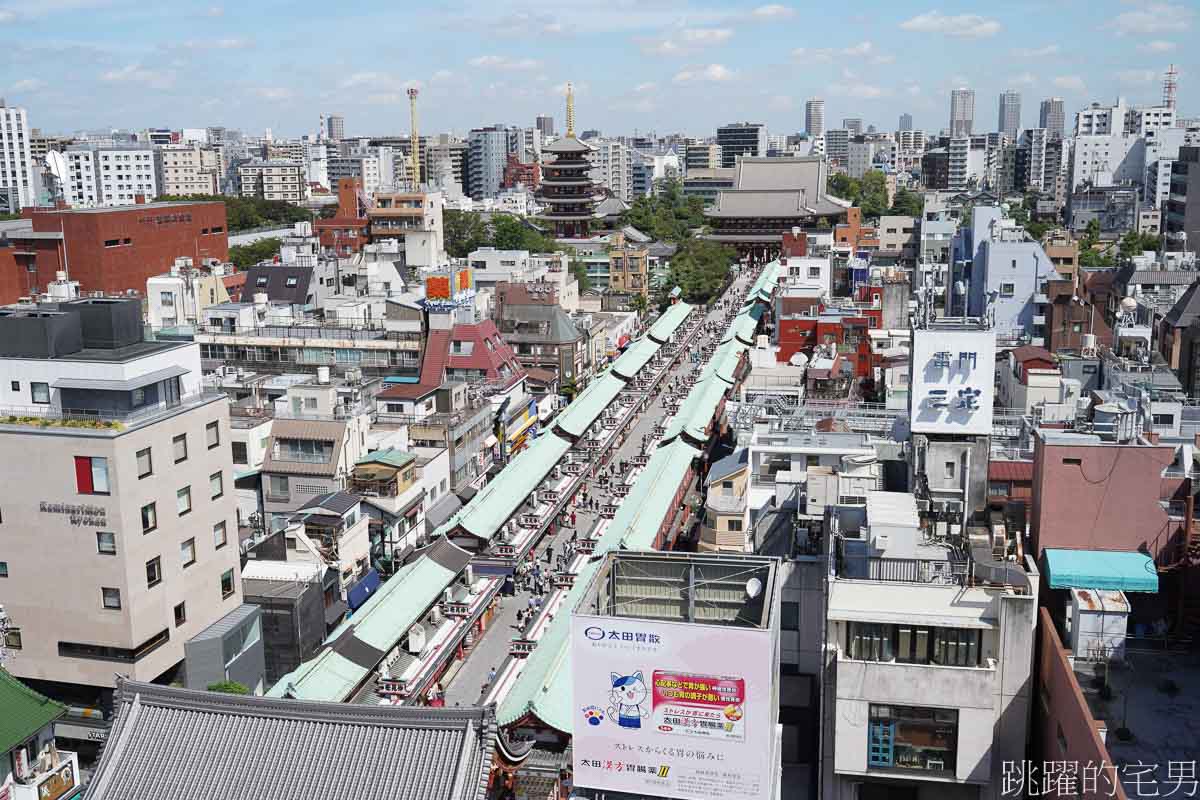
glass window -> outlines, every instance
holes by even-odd
[[[215,524],[213,528],[214,549],[219,549],[227,544],[227,538],[226,523],[222,521]]]
[[[953,773],[956,767],[957,725],[958,719],[956,710],[870,704],[869,709],[868,742],[868,766]]]
[[[219,424],[218,420],[206,424],[206,440],[208,449],[212,449],[218,447],[220,443]]]
[[[146,575],[148,588],[155,586],[162,581],[161,558],[157,556],[146,562]]]
[[[210,475],[210,493],[211,499],[219,499],[223,494],[223,476],[221,472],[217,472]]]
[[[270,475],[268,482],[268,494],[270,498],[285,499],[289,498],[289,492],[288,477],[279,475]]]
[[[223,599],[230,597],[235,591],[234,571],[230,569],[222,573],[220,580],[221,594]]]
[[[121,609],[121,597],[119,588],[102,587],[102,604],[105,609],[116,610]]]
[[[183,625],[186,621],[186,605],[182,602],[174,606],[173,615],[174,613],[174,622],[177,627]]]
[[[147,477],[153,473],[151,450],[150,448],[146,448],[137,452],[138,475],[139,479]]]
[[[177,513],[181,516],[190,512],[192,507],[191,502],[190,485],[177,490]]]
[[[31,382],[30,385],[32,402],[36,404],[50,404],[50,395],[49,384],[44,382]]]
[[[173,445],[174,459],[175,463],[179,463],[187,459],[188,454],[186,434],[181,434],[173,438]]]
[[[141,508],[141,513],[143,532],[145,534],[155,530],[157,526],[156,504],[152,502],[146,505]]]
[[[1015,283],[1001,283],[1000,286],[999,293],[1001,297],[1013,297],[1015,294]]]
[[[8,563],[5,561],[0,561],[0,578],[5,578],[9,577]]]
[[[232,459],[234,464],[244,465],[248,464],[248,457],[247,444],[243,442],[231,442],[232,454]]]
[[[196,562],[196,547],[194,538],[190,538],[180,544],[180,553],[182,566],[186,568]]]
[[[81,494],[109,494],[109,485],[107,465],[107,459],[98,457],[77,456],[74,458],[77,484],[77,491]]]
[[[97,551],[101,554],[112,555],[116,554],[115,534],[111,532],[96,532],[97,546]]]
[[[1008,482],[996,481],[991,481],[989,484],[989,494],[995,496],[1009,496],[1010,492],[1010,488]]]

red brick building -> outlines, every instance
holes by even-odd
[[[515,154],[509,154],[501,183],[501,188],[514,188],[520,183],[530,190],[535,190],[539,187],[541,176],[539,163],[522,163]]]
[[[343,178],[338,181],[337,193],[338,197],[337,212],[333,218],[316,220],[314,226],[321,248],[332,250],[343,256],[360,252],[364,244],[369,243],[369,224],[361,195],[362,185],[360,178]]]
[[[9,246],[0,246],[0,304],[8,304],[15,303],[20,297],[28,295],[25,284],[23,270],[18,268],[13,248]]]
[[[220,201],[141,203],[137,205],[112,208],[78,209],[27,209],[22,212],[32,223],[32,230],[9,232],[21,296],[43,291],[61,269],[67,271],[70,279],[79,282],[81,290],[122,293],[132,289],[144,294],[147,278],[166,273],[178,257],[191,257],[197,264],[206,259],[228,261],[228,240],[225,205]],[[13,278],[0,275],[0,286],[10,286]]]
[[[854,376],[860,378],[871,377],[875,364],[867,331],[881,327],[880,309],[867,308],[858,310],[854,315],[821,309],[819,314],[794,317],[781,317],[776,324],[776,344],[780,347],[775,357],[781,362],[787,362],[794,353],[801,352],[810,357],[817,345],[835,344],[841,358],[854,364]]]

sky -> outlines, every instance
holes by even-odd
[[[418,87],[421,133],[456,132],[493,123],[532,125],[536,114],[549,113],[563,130],[565,83],[576,87],[577,127],[614,135],[640,133],[711,135],[717,125],[735,121],[765,122],[771,133],[803,131],[805,99],[825,98],[827,128],[850,116],[893,131],[902,112],[912,113],[917,128],[935,132],[948,125],[950,89],[964,85],[976,90],[976,131],[996,130],[998,93],[1012,87],[1022,94],[1022,127],[1035,127],[1041,98],[1063,96],[1068,116],[1091,101],[1157,103],[1163,74],[1170,62],[1179,70],[1178,108],[1183,116],[1200,116],[1200,60],[1193,42],[1200,27],[1200,5],[1192,0],[1014,0],[1005,4],[861,1],[856,3],[668,0],[579,0],[537,3],[497,0],[350,2],[177,0],[0,0],[0,95],[28,110],[31,126],[58,133],[97,129],[223,125],[257,135],[269,127],[277,137],[315,132],[320,113],[344,115],[346,136],[400,134],[410,129],[406,88]]]

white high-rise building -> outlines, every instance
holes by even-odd
[[[165,195],[216,195],[219,191],[220,165],[217,150],[196,144],[172,144],[158,147],[155,153],[155,164],[159,190]]]
[[[36,191],[33,173],[34,166],[30,151],[30,136],[26,109],[8,106],[0,98],[0,212],[16,211],[23,207],[34,205],[36,201]]]
[[[631,202],[633,198],[633,158],[630,149],[621,142],[606,140],[592,140],[588,143],[594,148],[591,154],[592,168],[589,175],[594,182],[611,190],[614,196],[626,202]]]
[[[104,146],[90,147],[85,145],[67,149],[68,174],[63,196],[68,204],[78,207],[113,206],[134,204],[140,194],[146,202],[152,200],[159,194],[154,149],[149,146]]]
[[[999,95],[999,113],[997,130],[1007,136],[1010,141],[1015,141],[1020,127],[1021,105],[1020,93],[1012,89],[1007,89]]]
[[[1076,113],[1075,136],[1087,136],[1125,133],[1142,137],[1151,131],[1174,127],[1175,123],[1175,109],[1165,106],[1131,107],[1127,105],[1124,97],[1118,97],[1115,105],[1107,106],[1095,103]]]
[[[814,98],[807,101],[805,105],[805,115],[806,131],[810,137],[817,137],[821,135],[825,132],[824,112],[824,99]]]
[[[950,122],[950,134],[952,138],[970,136],[973,131],[975,96],[974,90],[967,88],[958,88],[951,91]]]

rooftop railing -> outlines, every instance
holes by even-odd
[[[177,402],[164,402],[129,410],[82,408],[56,408],[48,405],[30,406],[0,406],[0,425],[48,428],[119,431],[149,423],[180,410],[196,407],[226,396],[219,392],[201,391],[181,396]]]

